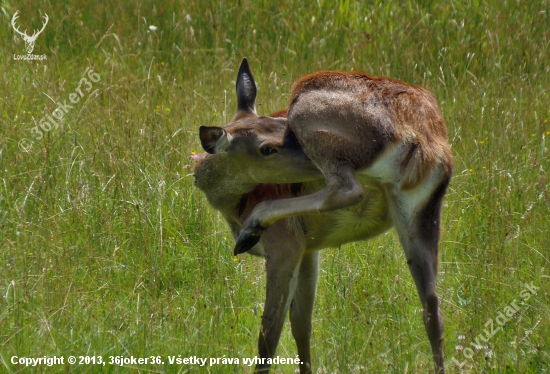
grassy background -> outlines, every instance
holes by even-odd
[[[447,122],[457,165],[443,211],[444,230],[438,288],[446,321],[445,344],[448,373],[550,373],[549,273],[550,245],[550,160],[550,0],[364,2],[321,0],[311,3],[296,1],[176,1],[112,2],[0,0],[0,64],[0,372],[70,372],[97,373],[150,372],[252,372],[242,364],[198,369],[187,365],[168,365],[167,355],[210,357],[254,357],[264,294],[263,261],[246,256],[231,257],[233,243],[226,225],[192,184],[190,153],[199,150],[198,125],[225,125],[236,110],[234,83],[241,57],[247,56],[259,87],[258,108],[263,115],[285,107],[292,82],[304,74],[320,69],[360,70],[427,86],[437,97]],[[433,368],[429,344],[422,325],[420,304],[394,231],[372,241],[324,251],[312,337],[314,366],[318,373],[425,373]],[[21,367],[9,364],[13,355],[24,357],[87,355],[142,357],[163,355],[165,365]],[[64,124],[37,141],[30,130],[49,114],[77,88],[86,68],[92,68],[101,78],[68,113]],[[485,324],[518,297],[524,282],[541,287],[510,321],[479,350],[469,345],[486,329]],[[48,56],[46,61],[15,61],[12,56],[25,53],[24,42],[8,25],[15,10],[20,10],[20,29],[38,29],[46,12],[50,22],[37,40],[33,54]],[[277,354],[293,358],[297,352],[287,325]],[[276,372],[291,373],[296,367],[278,365]],[[464,358],[465,347],[472,347],[472,359]],[[466,364],[460,370],[451,357]],[[18,146],[25,137],[28,147]]]

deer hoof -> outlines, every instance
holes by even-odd
[[[234,255],[236,255],[247,252],[256,245],[259,241],[261,237],[261,233],[266,229],[261,226],[258,219],[255,219],[252,223],[253,230],[241,231],[237,240],[236,245],[234,251]]]
[[[237,256],[236,255],[244,253],[248,251],[258,243],[261,237],[259,235],[255,235],[252,233],[241,233],[238,238],[237,241],[234,251],[234,255]]]

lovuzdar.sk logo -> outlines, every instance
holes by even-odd
[[[32,54],[35,44],[37,37],[42,33],[46,26],[48,22],[49,18],[47,14],[45,14],[44,19],[45,20],[42,27],[39,31],[35,30],[31,36],[27,35],[27,29],[23,32],[20,31],[16,24],[16,21],[18,18],[19,11],[16,11],[11,20],[11,24],[16,33],[18,33],[23,39],[25,43],[25,47],[28,55],[14,55],[14,60],[44,60],[47,58],[46,55],[36,55]]]

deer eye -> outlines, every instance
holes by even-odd
[[[263,156],[268,156],[270,155],[278,152],[276,148],[269,146],[264,146],[262,147],[261,147],[260,151]]]

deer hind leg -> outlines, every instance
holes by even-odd
[[[266,363],[266,359],[274,357],[285,320],[290,308],[291,302],[294,296],[298,281],[302,258],[305,248],[294,235],[289,234],[285,221],[280,221],[264,233],[262,240],[266,261],[266,276],[267,280],[266,297],[259,336],[258,346],[259,356],[263,363],[256,365],[255,373],[268,373],[271,365]]]
[[[319,256],[319,251],[305,253],[299,270],[297,287],[290,307],[290,318],[293,336],[297,346],[300,359],[300,374],[312,373],[312,369],[310,349],[310,342],[312,326],[312,319],[315,297],[318,276]]]
[[[392,217],[402,245],[405,251],[409,268],[414,280],[423,308],[423,319],[425,327],[431,346],[437,374],[444,374],[443,339],[443,319],[439,306],[439,301],[436,289],[436,279],[438,267],[438,247],[440,232],[440,215],[442,200],[450,178],[445,177],[444,181],[430,188],[433,192],[426,198],[424,203],[420,203],[415,207],[415,201],[419,201],[418,197],[426,192],[413,191],[409,193],[404,193],[400,191],[396,193],[391,193]],[[425,190],[428,186],[424,185],[418,188]]]
[[[263,231],[278,220],[292,216],[323,212],[334,210],[357,204],[363,197],[363,187],[356,177],[354,169],[350,166],[345,164],[331,167],[328,172],[324,170],[326,187],[318,192],[309,195],[293,198],[262,201],[256,206],[243,225],[234,250],[235,255],[246,252],[258,242]]]

